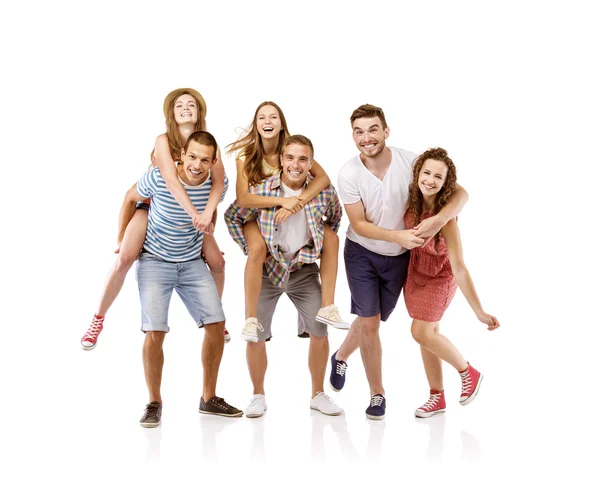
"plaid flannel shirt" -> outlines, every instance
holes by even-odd
[[[282,287],[287,283],[290,273],[301,268],[303,264],[315,263],[322,250],[324,234],[324,222],[329,224],[336,233],[339,229],[342,216],[342,207],[334,187],[330,185],[304,206],[304,209],[312,238],[312,242],[300,249],[288,266],[279,247],[274,217],[278,207],[259,209],[247,209],[240,207],[235,200],[225,212],[224,217],[229,233],[246,255],[248,250],[243,231],[243,224],[253,217],[256,217],[260,231],[266,243],[269,253],[265,262],[266,268],[271,282],[278,287]],[[258,195],[275,197],[284,195],[280,185],[281,180],[279,174],[268,178],[262,182],[250,188],[249,192]],[[309,174],[305,186],[313,179]]]

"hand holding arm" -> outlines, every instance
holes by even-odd
[[[381,227],[377,226],[366,220],[362,200],[352,204],[345,204],[344,206],[352,227],[357,234],[367,238],[371,238],[377,240],[382,240],[398,244],[408,249],[414,248],[423,244],[424,240],[416,236],[414,229],[408,230],[388,230]]]
[[[276,211],[276,212],[274,216],[274,221],[275,225],[278,225],[285,222],[290,216],[294,214],[293,212],[285,208],[281,208]]]

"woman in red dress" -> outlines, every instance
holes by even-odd
[[[412,250],[404,295],[407,311],[413,319],[411,330],[412,336],[420,345],[425,372],[430,386],[430,399],[414,412],[417,417],[428,417],[444,411],[446,406],[443,387],[442,359],[457,369],[462,379],[461,405],[466,405],[476,398],[483,376],[468,363],[454,345],[439,332],[439,322],[452,299],[458,285],[479,320],[493,330],[500,326],[497,319],[483,310],[470,275],[463,261],[462,246],[456,219],[451,219],[436,236],[423,246]],[[456,186],[456,168],[444,149],[435,147],[418,156],[413,169],[413,179],[410,189],[410,206],[405,215],[406,228],[414,228],[423,220],[438,213],[448,201]]]

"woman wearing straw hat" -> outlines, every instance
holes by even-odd
[[[213,185],[206,208],[203,213],[198,213],[178,178],[175,164],[180,158],[182,148],[191,133],[200,130],[206,130],[206,103],[201,94],[192,88],[179,88],[169,93],[164,100],[163,107],[166,123],[166,132],[157,137],[151,157],[153,167],[158,167],[166,183],[168,189],[191,218],[194,226],[208,235],[204,237],[203,252],[212,274],[220,297],[224,287],[224,259],[214,238],[211,234],[214,227],[213,216],[224,189],[224,168],[220,158],[220,152],[217,153],[217,163],[211,170]],[[90,350],[94,348],[102,328],[105,315],[119,293],[123,284],[127,273],[138,256],[144,242],[148,219],[148,204],[138,206],[130,222],[119,232],[118,239],[117,258],[108,276],[98,308],[87,331],[81,340],[81,345],[84,350]],[[228,332],[224,330],[226,342],[230,339]]]

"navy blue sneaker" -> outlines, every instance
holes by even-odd
[[[331,362],[330,385],[334,391],[339,392],[344,387],[345,381],[345,374],[347,367],[347,363],[340,360],[336,360],[337,351],[331,356]]]
[[[385,416],[386,402],[385,397],[380,394],[375,394],[371,399],[370,406],[366,410],[366,415],[368,419],[375,420],[383,420]]]

